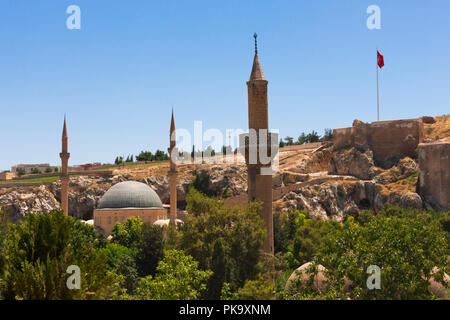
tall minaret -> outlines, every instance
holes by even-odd
[[[261,168],[271,168],[270,164],[262,164],[260,159],[259,152],[260,146],[263,136],[260,137],[260,129],[264,129],[268,131],[268,101],[267,90],[268,82],[265,78],[258,56],[257,43],[257,36],[255,32],[254,36],[255,40],[255,52],[252,69],[249,81],[247,82],[248,90],[248,112],[249,130],[254,129],[257,135],[256,149],[258,153],[256,163],[251,164],[247,156],[246,158],[248,171],[248,191],[249,201],[257,200],[263,202],[262,216],[267,232],[267,236],[263,244],[263,251],[270,254],[274,254],[273,224],[272,201],[272,174],[261,174]]]
[[[177,214],[177,188],[176,190],[177,176],[176,156],[178,153],[176,146],[176,138],[174,117],[173,110],[172,111],[171,123],[170,130],[170,147],[168,150],[170,158],[170,169],[168,174],[169,178],[170,198],[170,212],[169,214],[170,224],[176,224]]]
[[[68,153],[68,139],[66,123],[66,119],[64,116],[64,123],[62,137],[62,151],[60,154],[61,161],[62,163],[60,176],[61,182],[61,208],[66,216],[70,215],[69,214],[68,207],[68,191],[69,185],[68,164],[68,160],[70,156],[70,153]]]

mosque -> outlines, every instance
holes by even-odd
[[[177,172],[176,160],[173,155],[177,156],[175,124],[173,110],[172,111],[170,130],[170,146],[168,150],[170,157],[170,169],[168,174],[170,195],[170,210],[164,208],[160,198],[152,188],[143,183],[132,181],[121,182],[114,185],[104,194],[94,212],[94,225],[104,232],[108,236],[117,222],[122,222],[131,217],[139,217],[145,222],[160,225],[175,224],[181,220],[177,220],[177,196],[176,192]],[[264,221],[267,231],[267,235],[262,248],[265,253],[273,254],[273,223],[272,200],[272,174],[264,174],[264,170],[271,166],[257,158],[256,163],[250,163],[248,155],[249,147],[259,151],[260,143],[268,137],[260,137],[258,133],[256,142],[249,142],[248,138],[242,137],[241,144],[245,151],[248,175],[248,201],[258,200],[263,203],[261,217]],[[257,46],[257,37],[255,33],[255,53],[250,78],[247,83],[248,91],[248,117],[249,129],[258,130],[268,130],[268,103],[267,90],[268,82],[265,77],[259,60]],[[68,160],[70,156],[68,152],[68,141],[66,119],[64,119],[62,142],[62,150],[60,154],[62,165],[60,177],[61,181],[61,207],[65,214],[69,216],[68,195],[69,184],[68,165]]]
[[[110,234],[116,222],[122,223],[130,217],[138,217],[143,221],[152,224],[163,225],[180,223],[182,221],[177,218],[177,204],[176,187],[177,169],[175,159],[172,159],[172,154],[177,155],[175,125],[173,110],[172,113],[170,132],[170,141],[169,156],[171,154],[169,175],[170,195],[170,208],[168,213],[166,208],[164,208],[160,198],[152,188],[142,182],[130,181],[121,182],[114,185],[104,194],[93,213],[94,226],[98,228],[106,235]],[[68,160],[70,156],[68,152],[68,137],[67,133],[66,118],[64,121],[62,139],[62,151],[60,155],[62,162],[60,180],[61,178],[61,207],[65,214],[69,215],[68,204],[69,176],[68,171]]]

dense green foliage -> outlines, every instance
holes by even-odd
[[[181,232],[179,243],[179,248],[195,258],[199,262],[202,269],[218,272],[218,260],[224,261],[223,270],[219,270],[224,276],[225,282],[230,283],[232,291],[244,285],[245,280],[254,278],[258,275],[257,266],[259,259],[259,251],[261,247],[266,233],[263,222],[260,217],[261,205],[257,203],[251,203],[246,210],[237,207],[229,208],[222,201],[209,198],[192,188],[187,195],[187,209],[190,214],[187,218]]]
[[[106,247],[99,250],[101,252],[105,255],[109,271],[113,272],[123,277],[123,286],[127,293],[133,294],[138,284],[139,277],[138,275],[137,266],[135,261],[136,257],[136,251],[128,248],[119,244],[108,243]]]
[[[210,175],[205,171],[199,171],[201,172],[197,173],[192,183],[192,185],[195,189],[204,194],[208,196],[218,196],[211,190],[210,185],[211,185],[210,180]]]
[[[111,233],[112,241],[116,243],[132,250],[134,256],[138,274],[142,277],[154,274],[159,261],[163,258],[163,251],[164,245],[162,228],[158,226],[150,225],[142,222],[140,218],[133,217],[126,220],[123,224],[117,223],[114,227]]]
[[[448,213],[426,212],[418,212],[412,209],[405,210],[387,205],[375,215],[367,211],[360,215],[361,219],[359,223],[354,221],[353,217],[349,217],[343,225],[333,224],[331,228],[314,257],[313,261],[317,264],[321,264],[326,268],[327,288],[325,292],[320,292],[301,285],[287,296],[300,298],[381,299],[430,299],[434,295],[427,289],[431,275],[445,287],[449,286],[443,282],[443,272],[447,270],[448,240],[448,233],[444,229],[448,221]],[[367,270],[370,265],[375,265],[379,267],[381,272],[381,284],[380,289],[369,289],[367,285],[368,274]],[[432,273],[433,268],[438,268],[440,272]],[[347,289],[345,279],[351,280]]]
[[[112,298],[117,292],[120,278],[106,269],[106,256],[96,251],[94,245],[96,237],[89,237],[89,233],[85,230],[93,226],[81,226],[82,222],[70,217],[65,217],[61,211],[54,211],[50,214],[44,214],[40,213],[27,215],[25,221],[20,224],[9,224],[4,243],[5,260],[3,270],[4,290],[2,296],[7,299],[90,299]],[[66,283],[68,277],[67,268],[71,265],[77,265],[81,270],[81,288],[77,290],[69,290]]]
[[[199,270],[198,266],[198,262],[194,260],[191,256],[186,255],[183,251],[171,250],[167,250],[164,259],[158,264],[156,277],[148,276],[140,280],[139,286],[137,289],[137,293],[135,298],[149,300],[193,300],[201,298],[206,289],[206,283],[213,272]]]
[[[159,150],[156,150],[155,154],[151,154],[153,153],[149,151],[141,151],[141,153],[140,154],[136,156],[136,161],[158,161],[169,160],[169,155],[163,151],[158,149]]]
[[[322,245],[326,236],[331,230],[332,226],[338,224],[333,221],[329,222],[315,219],[308,219],[304,212],[296,211],[292,211],[285,213],[274,213],[274,243],[275,253],[281,253],[288,264],[289,268],[294,269],[303,264],[312,260],[314,256]]]
[[[135,158],[134,155],[129,155],[125,158],[125,160],[123,156],[118,156],[116,157],[114,162],[116,165],[120,165],[126,163],[132,163],[136,160],[137,161],[143,161],[147,162],[156,161],[162,161],[169,160],[169,155],[165,152],[161,150],[158,149],[154,154],[150,151],[141,151]]]
[[[285,138],[280,140],[279,147],[282,147],[294,145],[300,145],[308,143],[312,143],[322,141],[328,141],[332,140],[333,136],[331,129],[325,129],[325,132],[323,137],[321,138],[318,134],[318,133],[313,130],[311,133],[305,134],[303,131],[295,142],[294,138],[290,136],[285,137]]]
[[[138,218],[130,218],[114,227],[109,241],[92,226],[71,217],[65,217],[62,212],[28,214],[23,222],[17,223],[8,222],[5,210],[0,210],[0,299],[276,299],[435,299],[428,287],[431,276],[447,291],[449,286],[443,280],[444,271],[448,274],[448,258],[450,254],[450,212],[420,211],[387,205],[375,214],[371,211],[363,211],[356,217],[345,217],[344,222],[312,220],[305,211],[293,211],[274,214],[275,257],[262,254],[260,250],[266,233],[260,214],[261,203],[250,203],[246,209],[226,206],[223,201],[208,197],[191,187],[186,199],[188,213],[184,225],[161,227],[144,223]],[[297,280],[292,282],[289,290],[285,290],[286,281],[295,269],[307,262],[312,262],[308,281]],[[69,275],[66,268],[71,265],[78,265],[81,271],[81,288],[70,290],[66,284]],[[367,289],[368,276],[367,268],[372,265],[380,266],[381,284],[380,289]],[[326,286],[320,292],[312,285],[317,264],[325,267]]]

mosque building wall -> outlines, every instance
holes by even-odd
[[[94,225],[98,227],[102,230],[105,235],[109,235],[111,232],[116,222],[122,223],[129,218],[134,217],[139,217],[143,222],[151,224],[158,220],[163,220],[167,219],[167,210],[163,208],[152,208],[148,209],[138,208],[131,208],[127,209],[123,208],[119,208],[117,209],[98,209],[94,210]]]

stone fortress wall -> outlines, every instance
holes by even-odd
[[[388,121],[381,121],[370,123],[364,123],[358,120],[355,120],[352,127],[348,128],[335,129],[333,132],[333,149],[336,150],[347,148],[354,147],[362,151],[369,149],[373,152],[373,157],[376,165],[385,168],[389,168],[397,160],[404,157],[410,157],[415,159],[419,159],[419,194],[426,200],[437,207],[447,211],[450,207],[450,142],[422,143],[424,136],[423,121],[421,117],[416,119],[408,119]]]
[[[405,120],[379,121],[371,123],[364,123],[358,120],[353,121],[353,126],[348,128],[334,129],[333,134],[334,151],[344,148],[353,146],[362,151],[369,149],[372,150],[375,164],[381,167],[386,168],[390,167],[395,160],[405,157],[417,158],[417,147],[423,140],[423,123],[421,119],[403,119]]]
[[[419,193],[429,202],[442,209],[440,210],[450,209],[450,142],[435,142],[437,143],[420,144],[418,148],[420,173],[419,174]]]

